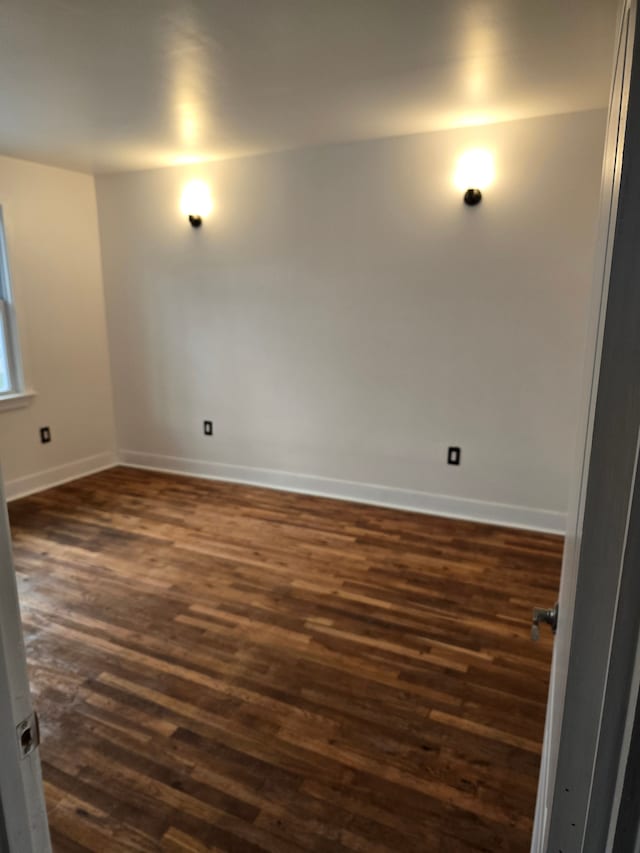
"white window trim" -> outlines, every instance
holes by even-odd
[[[36,395],[34,390],[29,389],[0,395],[0,412],[21,408],[28,406]]]
[[[27,406],[35,396],[35,391],[25,386],[22,358],[17,320],[13,300],[11,279],[6,241],[6,233],[2,205],[0,205],[0,320],[4,327],[7,354],[13,386],[11,390],[0,395],[0,412]]]

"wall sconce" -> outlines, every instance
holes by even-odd
[[[199,180],[195,180],[187,183],[183,190],[181,200],[181,210],[183,214],[187,216],[190,223],[193,228],[199,228],[202,224],[203,217],[207,216],[213,210],[213,204],[207,184]]]
[[[489,151],[482,149],[472,149],[462,154],[457,163],[454,178],[455,186],[464,192],[463,199],[466,205],[473,206],[479,204],[482,199],[482,193],[493,181],[495,174],[493,158]]]
[[[480,203],[482,199],[482,194],[481,190],[473,188],[468,188],[465,192],[463,199],[465,203],[470,206],[474,206]]]

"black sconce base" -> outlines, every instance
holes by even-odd
[[[199,228],[202,224],[202,218],[197,215],[189,215],[188,219],[190,223],[193,228]]]
[[[464,201],[466,205],[473,206],[479,204],[482,199],[482,194],[480,190],[470,188],[465,192],[464,197]]]

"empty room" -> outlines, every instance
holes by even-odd
[[[134,0],[7,0],[0,5],[0,503],[0,849],[13,853],[100,851],[297,851],[418,853],[632,851],[637,833],[638,771],[633,765],[640,662],[635,512],[640,400],[640,163],[640,69],[635,0]]]

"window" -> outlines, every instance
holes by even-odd
[[[24,391],[23,384],[16,321],[15,310],[12,297],[7,256],[4,224],[0,207],[0,401],[3,396],[20,394]]]

